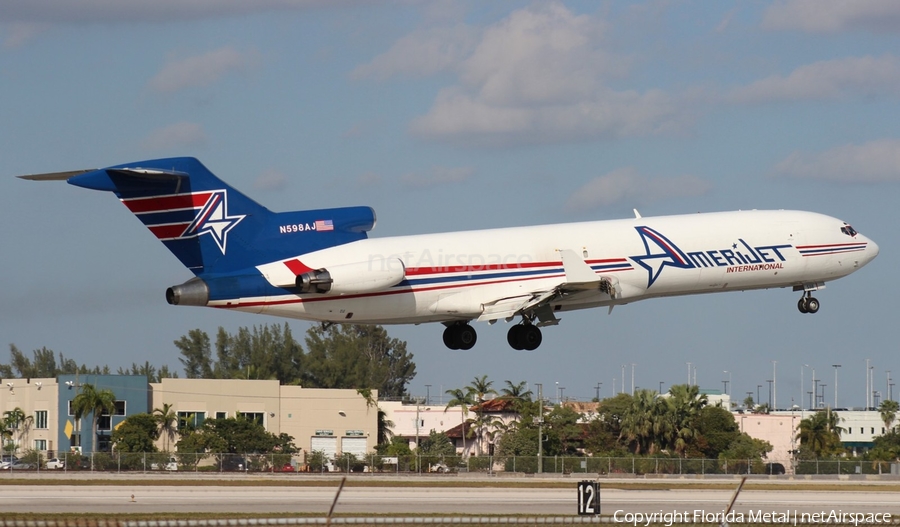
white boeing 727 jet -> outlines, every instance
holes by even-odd
[[[614,306],[656,297],[786,287],[802,293],[797,305],[801,313],[817,313],[820,304],[812,294],[827,282],[849,275],[878,256],[879,247],[843,221],[817,213],[794,211],[740,211],[643,218],[638,214],[628,219],[369,239],[366,234],[376,223],[372,208],[358,207],[273,213],[219,180],[195,158],[173,158],[130,163],[102,169],[20,176],[31,180],[65,180],[76,186],[111,192],[196,275],[185,283],[166,289],[166,300],[173,305],[206,306],[331,323],[415,324],[435,321],[444,324],[443,341],[450,349],[471,349],[478,337],[470,322],[511,322],[507,340],[514,349],[534,350],[541,344],[541,327],[558,324],[557,313],[570,310]]]

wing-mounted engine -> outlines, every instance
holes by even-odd
[[[335,295],[368,293],[384,290],[399,284],[405,277],[405,268],[401,260],[397,258],[389,258],[362,262],[330,266],[305,272],[296,277],[296,288],[302,293],[329,294]]]

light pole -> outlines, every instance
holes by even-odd
[[[871,359],[866,359],[866,391],[865,406],[865,410],[868,411],[870,407],[870,387],[869,380],[870,368],[869,364]]]
[[[427,384],[425,385],[426,389],[426,406],[430,405],[430,389],[431,385],[429,384]]]
[[[663,381],[659,381],[659,394],[662,394],[663,385],[664,383]]]
[[[760,388],[763,386],[758,384],[757,387],[757,402],[756,400],[757,407],[760,403],[759,401],[760,397]]]
[[[560,399],[559,383],[557,380],[555,383],[556,389],[556,393],[557,405],[559,405]]]
[[[769,412],[771,412],[773,408],[773,380],[766,380],[769,384],[769,402],[768,400],[769,408]]]
[[[633,397],[635,389],[634,380],[634,370],[636,365],[635,363],[631,363],[631,394]]]
[[[625,371],[626,365],[622,363],[621,386],[621,393],[625,393],[626,384],[625,377]]]
[[[691,382],[691,367],[692,363],[691,362],[687,362],[688,374],[688,381],[687,383],[689,387],[692,383]]]
[[[777,381],[776,372],[777,360],[772,360],[773,366],[773,389],[772,404],[772,408],[774,411],[777,407]]]
[[[728,374],[728,386],[730,386],[731,385],[732,375],[730,371],[726,370],[722,372]],[[726,395],[728,395],[727,385],[726,388]]]
[[[564,399],[563,395],[564,393],[565,387],[559,387],[559,400],[558,404],[561,404]]]
[[[838,405],[838,369],[842,366],[839,364],[833,364],[832,366],[834,369],[835,374],[834,387],[834,404],[833,408],[837,409]]]

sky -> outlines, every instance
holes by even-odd
[[[508,381],[543,385],[544,396],[582,399],[611,395],[624,389],[667,387],[693,379],[704,389],[727,389],[739,401],[749,393],[767,403],[770,379],[778,408],[808,400],[813,369],[831,405],[838,374],[838,408],[865,405],[867,365],[883,398],[890,378],[900,378],[897,312],[897,204],[900,197],[900,4],[894,0],[563,2],[232,0],[160,0],[156,2],[7,0],[0,5],[0,339],[27,352],[44,346],[86,365],[165,364],[182,371],[173,342],[192,329],[237,331],[242,326],[284,323],[284,319],[165,304],[164,290],[191,275],[113,196],[60,183],[22,181],[16,175],[102,167],[154,158],[192,155],[233,186],[274,211],[368,205],[379,215],[371,237],[631,217],[636,207],[643,216],[741,209],[801,209],[841,218],[878,243],[881,255],[865,268],[815,294],[823,306],[816,315],[801,315],[795,306],[800,295],[786,289],[662,299],[564,314],[558,327],[545,328],[543,345],[534,352],[514,352],[506,343],[506,325],[478,324],[479,342],[470,352],[445,349],[439,324],[388,327],[389,335],[405,340],[418,368],[408,391],[445,403],[444,392],[486,374],[498,390]],[[311,323],[295,320],[289,325],[299,339]]]

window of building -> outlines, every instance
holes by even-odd
[[[40,451],[42,452],[47,450],[47,440],[43,439],[35,439],[34,442],[34,450]]]
[[[206,412],[177,412],[177,427],[179,431],[187,429],[195,429],[200,427],[205,420]]]
[[[258,412],[260,413],[252,412],[239,412],[237,415],[241,418],[250,421],[254,421],[260,425],[260,426],[264,426],[264,413]]]
[[[227,412],[216,412],[215,414],[215,418],[218,419],[223,419],[227,418]]]
[[[67,415],[70,416],[74,416],[74,413],[72,404],[72,400],[68,400],[70,401],[67,401]]]
[[[44,410],[39,410],[35,411],[34,418],[34,425],[35,429],[48,429],[48,411]]]
[[[111,431],[111,415],[100,415],[97,419],[97,431]]]
[[[873,427],[871,427],[871,434],[874,434],[875,432],[875,428]]]
[[[117,401],[119,400],[115,401],[115,408],[114,415],[122,416],[126,415],[126,401]]]

